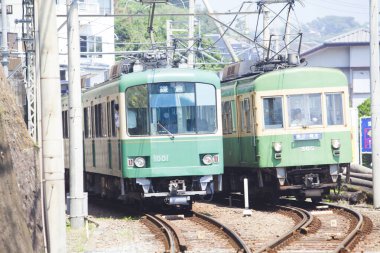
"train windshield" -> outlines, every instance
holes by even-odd
[[[209,84],[184,82],[171,82],[169,83],[159,83],[137,86],[129,88],[126,92],[127,108],[127,126],[129,135],[165,135],[186,134],[213,133],[217,130],[216,103],[216,92],[215,87]]]
[[[321,98],[321,94],[304,94],[302,95],[290,95],[287,97],[288,105],[288,110],[289,126],[292,127],[301,126],[322,125]]]

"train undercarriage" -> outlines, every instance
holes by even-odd
[[[226,168],[223,177],[223,192],[243,192],[243,179],[248,177],[249,187],[249,193],[254,201],[274,201],[281,196],[293,196],[301,200],[310,197],[314,201],[320,201],[324,195],[329,194],[331,189],[339,187],[341,183],[341,174],[343,170],[348,168],[348,164],[325,165],[315,166],[295,167],[273,168]]]
[[[219,187],[217,182],[221,180],[221,177],[209,175],[203,176],[194,176],[155,178],[122,178],[93,173],[85,173],[85,187],[89,194],[99,195],[105,198],[116,199],[120,199],[124,201],[128,204],[136,204],[146,206],[162,206],[182,208],[187,209],[191,209],[193,200],[199,198],[208,198],[214,194],[215,190],[221,189],[221,184]],[[215,180],[217,184],[215,188]]]

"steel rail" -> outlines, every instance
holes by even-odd
[[[166,239],[168,243],[169,249],[168,249],[170,253],[184,252],[183,251],[183,249],[181,252],[181,247],[179,241],[180,241],[174,229],[167,223],[161,218],[156,215],[146,214],[144,214],[150,222],[151,222],[161,230],[165,236]],[[177,242],[179,243],[177,245],[176,241]]]
[[[194,216],[206,221],[219,228],[226,234],[227,234],[230,239],[232,239],[239,248],[237,252],[240,252],[251,253],[251,251],[250,249],[238,235],[233,231],[227,227],[216,220],[208,216],[192,211],[193,216]]]
[[[309,226],[313,220],[313,215],[309,212],[305,210],[296,207],[292,207],[282,206],[277,205],[277,208],[278,207],[292,211],[298,214],[302,219],[299,223],[297,223],[294,227],[284,234],[279,238],[265,245],[256,252],[267,252],[272,250],[293,236],[298,232],[306,234],[308,230],[307,231],[307,226]]]
[[[339,209],[341,209],[351,214],[357,219],[357,223],[355,228],[350,232],[348,236],[345,237],[345,238],[338,246],[334,251],[334,253],[345,252],[349,252],[348,246],[354,241],[355,237],[359,235],[361,232],[364,225],[364,219],[361,213],[358,212],[349,208],[344,207],[328,203],[326,203],[322,202],[322,204],[330,206]]]

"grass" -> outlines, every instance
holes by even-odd
[[[87,230],[86,226],[82,228],[78,229],[73,229],[71,228],[69,220],[67,218],[66,223],[67,243],[67,252],[78,253],[84,252],[85,248],[85,245],[88,239],[87,236]],[[92,223],[88,223],[88,233],[89,235],[93,232],[96,227],[96,225]]]

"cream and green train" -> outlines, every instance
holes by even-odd
[[[309,196],[314,200],[318,200],[332,188],[336,187],[340,179],[339,175],[344,168],[349,166],[352,159],[351,133],[348,98],[349,98],[348,85],[345,75],[338,70],[325,68],[296,67],[266,72],[222,82],[222,99],[225,173],[223,177],[225,190],[236,191],[241,191],[243,177],[248,177],[251,193],[255,196],[263,197],[268,193],[278,195],[293,195],[301,199]]]
[[[121,197],[129,200],[154,199],[167,204],[191,206],[192,198],[209,194],[221,189],[221,176],[223,172],[223,161],[220,81],[215,73],[205,71],[188,69],[156,69],[123,75],[86,91],[82,94],[84,150],[84,165],[86,190],[92,193],[115,197]],[[65,168],[69,167],[68,114],[68,100],[66,96],[63,100],[63,129],[65,141]]]

